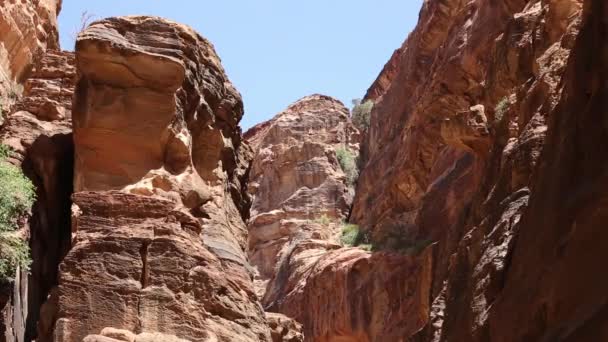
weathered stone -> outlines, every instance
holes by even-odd
[[[32,67],[37,64],[37,60],[43,56],[46,49],[59,49],[57,26],[57,19],[61,6],[61,0],[42,0],[34,1],[30,0],[18,1],[1,0],[0,5],[0,115],[10,109],[10,105],[18,99],[22,92],[22,86]]]
[[[273,342],[304,342],[304,336],[302,333],[302,326],[297,322],[281,314],[273,313],[267,313],[266,316],[269,326],[271,330],[271,334]]]
[[[245,135],[256,151],[250,176],[250,191],[253,197],[252,216],[249,222],[249,250],[251,261],[258,271],[258,292],[267,311],[283,313],[301,323],[307,341],[392,341],[408,332],[413,333],[426,323],[426,308],[424,304],[429,293],[415,292],[418,288],[428,288],[431,274],[431,248],[418,257],[395,254],[371,254],[359,248],[342,248],[338,238],[341,233],[342,221],[347,217],[351,196],[348,181],[337,159],[337,149],[356,149],[359,136],[348,119],[346,109],[336,101],[323,96],[315,95],[300,100],[268,122],[256,126]]]
[[[210,43],[188,27],[155,17],[121,17],[98,21],[81,33],[76,44],[77,67],[79,76],[73,106],[75,155],[73,247],[61,264],[57,306],[58,310],[53,336],[47,335],[43,341],[78,341],[107,327],[138,333],[135,341],[270,341],[270,333],[261,307],[255,294],[245,253],[246,231],[241,213],[248,212],[248,197],[243,192],[250,150],[241,141],[238,123],[242,115],[242,103],[239,95],[228,80]]]
[[[15,291],[7,306],[3,309],[2,320],[8,327],[6,334],[12,339],[35,338],[38,319],[47,320],[54,310],[41,310],[41,306],[51,290],[57,283],[57,269],[60,261],[70,247],[70,196],[72,192],[73,164],[73,148],[71,132],[71,101],[75,80],[74,55],[68,52],[48,51],[37,63],[25,83],[23,97],[14,104],[12,112],[6,116],[0,131],[0,143],[11,149],[9,161],[22,168],[25,174],[32,180],[37,190],[37,199],[28,222],[21,227],[25,235],[29,237],[32,255],[31,276],[19,275],[20,291]],[[20,323],[14,320],[15,317],[27,317],[26,321]],[[57,107],[64,114],[60,116],[48,115],[57,112]],[[0,302],[0,307],[6,306]]]

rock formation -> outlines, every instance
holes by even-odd
[[[37,200],[32,211],[32,216],[23,230],[29,237],[33,263],[30,272],[30,278],[25,272],[17,276],[12,295],[0,304],[3,326],[0,330],[7,340],[35,337],[36,325],[39,318],[39,311],[49,292],[56,283],[58,264],[70,246],[70,196],[72,192],[73,164],[73,148],[71,132],[71,108],[75,77],[74,54],[65,52],[48,51],[37,63],[24,85],[23,98],[15,103],[0,130],[0,142],[11,149],[10,162],[21,167],[37,188]]]
[[[61,0],[34,0],[17,1],[1,0],[0,5],[0,114],[10,110],[10,105],[16,101],[22,92],[21,86],[32,68],[43,55],[47,48],[56,50],[59,48],[57,26],[57,16],[61,7]]]
[[[75,151],[74,199],[72,233],[73,247],[60,265],[59,286],[46,307],[55,324],[41,334],[41,341],[113,340],[103,332],[113,329],[137,334],[137,341],[166,341],[171,339],[153,334],[174,335],[176,340],[201,341],[270,341],[270,331],[254,292],[244,250],[246,245],[246,230],[241,213],[248,210],[247,198],[241,192],[249,150],[241,143],[238,123],[243,113],[241,97],[228,80],[210,43],[188,27],[154,17],[123,17],[97,21],[78,36],[76,54],[79,77],[75,93],[73,118]]]
[[[576,253],[564,255],[569,236],[541,230],[569,211],[557,194],[562,173],[554,170],[574,170],[565,164],[560,166],[548,156],[563,144],[570,147],[553,122],[569,121],[563,107],[584,93],[584,85],[577,90],[567,82],[583,79],[573,72],[565,73],[572,49],[587,57],[587,46],[575,46],[580,22],[581,0],[561,1],[508,1],[497,4],[488,2],[428,1],[423,4],[419,24],[402,47],[398,67],[383,72],[369,93],[376,96],[369,133],[363,143],[364,167],[358,185],[351,218],[367,232],[376,246],[383,248],[395,236],[414,236],[417,241],[433,241],[433,271],[429,289],[421,288],[416,291],[430,292],[429,322],[414,336],[406,335],[401,338],[419,341],[514,341],[595,340],[574,338],[576,329],[601,316],[583,301],[577,303],[571,287],[560,286],[557,268],[562,267],[561,277],[579,272],[568,268],[577,258]],[[580,271],[579,290],[593,283],[588,272]],[[587,223],[589,229],[600,222],[601,201],[595,202],[596,221]],[[605,11],[599,1],[587,1],[588,7],[595,6],[594,13]],[[553,140],[547,138],[548,126],[557,131]],[[587,33],[600,46],[601,34]],[[591,238],[590,231],[579,235],[578,239]],[[598,327],[589,336],[602,336]],[[594,254],[597,259],[606,258],[599,250]],[[602,93],[599,86],[586,93]],[[564,232],[572,227],[563,219]],[[597,18],[593,30],[601,31]],[[544,277],[546,286],[538,286]],[[552,204],[546,200],[553,193]]]
[[[249,223],[249,252],[252,265],[259,271],[258,290],[267,311],[283,313],[303,324],[306,341],[391,341],[407,332],[414,332],[424,324],[424,303],[429,293],[413,292],[430,280],[430,253],[417,257],[385,253],[371,254],[359,248],[343,248],[338,239],[351,202],[348,177],[341,168],[338,158],[346,149],[355,152],[360,138],[348,117],[348,111],[340,102],[325,96],[314,95],[299,100],[274,118],[251,129],[245,136],[256,151],[251,170],[249,188],[253,198],[252,213]]]

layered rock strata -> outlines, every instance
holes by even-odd
[[[10,105],[16,101],[21,94],[23,82],[27,79],[32,68],[36,65],[38,60],[43,56],[46,49],[59,50],[57,24],[57,16],[61,7],[61,0],[36,0],[16,1],[2,0],[0,4],[0,113],[4,114],[10,109]]]
[[[578,257],[571,253],[571,261],[557,262],[548,251],[565,249],[556,240],[548,241],[539,236],[542,224],[527,225],[541,219],[551,222],[562,214],[550,213],[546,204],[531,205],[535,197],[547,199],[548,186],[541,185],[563,173],[548,170],[549,156],[560,143],[547,138],[549,123],[567,121],[562,107],[584,92],[564,85],[581,78],[565,71],[572,52],[587,56],[580,42],[586,34],[578,34],[582,1],[508,1],[497,4],[479,1],[426,1],[422,8],[419,24],[402,47],[397,72],[385,71],[379,80],[392,79],[390,86],[375,87],[370,91],[383,93],[376,98],[369,131],[363,146],[364,168],[359,181],[351,219],[367,231],[378,248],[388,245],[395,236],[413,236],[416,241],[433,241],[433,269],[430,287],[415,290],[430,293],[428,324],[416,334],[401,337],[418,341],[499,341],[558,340],[557,336],[570,337],[574,321],[587,322],[586,316],[600,318],[582,302],[558,298],[560,293],[566,297],[566,288],[548,284],[544,289],[557,295],[544,296],[538,291],[528,295],[523,293],[537,285],[542,274],[558,283],[555,273],[543,270],[563,265],[565,274],[579,272],[566,267]],[[580,289],[594,282],[581,273]],[[588,1],[586,5],[602,12],[598,1]],[[552,168],[571,170],[568,165],[552,162]],[[587,33],[591,40],[602,40],[600,33]],[[599,19],[592,20],[595,30],[601,30]],[[601,86],[586,93],[601,93]],[[601,214],[589,227],[602,221]],[[561,200],[554,198],[554,209]],[[571,189],[583,184],[575,181]],[[569,305],[569,309],[552,309]]]
[[[344,227],[342,221],[347,218],[352,194],[347,176],[342,169],[338,157],[343,158],[345,151],[355,154],[360,137],[350,122],[347,109],[336,100],[320,95],[315,95],[299,100],[273,119],[251,129],[245,136],[256,151],[251,170],[249,188],[253,198],[252,213],[249,223],[249,252],[251,261],[259,273],[257,286],[267,311],[283,313],[301,323],[307,341],[396,341],[399,336],[416,331],[425,324],[424,305],[429,295],[415,290],[430,282],[430,253],[425,253],[419,257],[385,253],[372,254],[361,249],[342,247],[338,239]]]
[[[122,17],[97,21],[79,35],[76,46],[78,78],[73,109],[75,156],[72,238],[73,246],[60,266],[59,286],[46,307],[53,324],[43,328],[41,341],[115,340],[103,331],[122,331],[140,341],[271,341],[270,331],[252,285],[251,274],[244,252],[247,234],[243,220],[249,205],[243,189],[249,150],[240,140],[239,122],[243,113],[241,97],[228,80],[212,45],[188,27],[154,17]]]
[[[36,202],[31,210],[32,215],[22,228],[23,235],[29,237],[32,261],[30,276],[25,272],[17,275],[12,293],[0,306],[2,310],[3,333],[7,341],[18,341],[29,340],[35,337],[40,308],[50,291],[56,284],[58,265],[70,246],[70,213],[73,171],[73,146],[71,132],[71,106],[76,74],[74,55],[68,52],[48,51],[37,63],[30,76],[24,83],[23,98],[15,103],[0,129],[0,143],[12,150],[8,161],[20,167],[36,186]]]

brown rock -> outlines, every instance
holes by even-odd
[[[558,340],[555,330],[566,322],[554,317],[553,304],[568,303],[570,313],[585,309],[582,303],[548,297],[542,293],[564,278],[553,278],[547,273],[547,283],[541,287],[534,270],[553,269],[547,253],[542,262],[536,251],[547,245],[546,251],[560,248],[540,236],[539,224],[525,228],[527,214],[541,221],[552,214],[531,206],[541,179],[552,179],[552,171],[543,166],[541,151],[548,146],[560,146],[557,141],[545,142],[547,123],[565,116],[555,106],[575,95],[564,94],[560,84],[578,31],[581,1],[506,1],[496,5],[488,2],[428,1],[423,4],[419,24],[402,47],[394,76],[384,70],[377,83],[392,79],[390,86],[373,85],[369,92],[377,94],[369,132],[363,144],[364,168],[360,177],[351,218],[369,233],[378,246],[387,245],[394,236],[413,236],[419,241],[435,241],[432,280],[413,292],[429,292],[431,300],[427,305],[428,325],[414,336],[406,334],[400,337],[417,341],[538,341]],[[518,267],[526,270],[518,279],[513,273]],[[522,255],[517,266],[512,256]],[[536,296],[527,293],[537,288]],[[569,168],[552,164],[557,169]],[[530,286],[520,288],[526,281]]]
[[[72,192],[73,164],[73,147],[71,133],[71,101],[75,80],[74,55],[68,52],[48,51],[37,63],[25,85],[23,96],[13,107],[13,112],[6,116],[0,131],[0,143],[7,146],[12,150],[9,161],[21,167],[37,188],[37,200],[32,210],[32,215],[22,228],[24,235],[29,237],[32,256],[31,275],[21,274],[15,285],[21,288],[15,290],[7,305],[0,303],[4,323],[0,325],[1,333],[7,335],[9,340],[16,339],[32,338],[36,336],[36,325],[40,318],[48,321],[53,311],[46,309],[39,313],[42,304],[57,281],[57,265],[70,247],[70,196]],[[27,317],[26,321],[22,322],[14,317]],[[59,111],[62,115],[49,115]]]
[[[0,101],[0,113],[9,110],[10,106],[22,92],[22,84],[28,76],[30,70],[42,56],[47,48],[57,50],[59,47],[57,27],[57,19],[61,6],[61,0],[17,1],[1,0],[0,5]]]
[[[242,115],[242,103],[239,94],[229,82],[210,43],[188,27],[154,17],[124,17],[107,19],[94,23],[78,37],[76,53],[79,77],[74,102],[74,138],[76,154],[73,235],[74,245],[61,264],[56,321],[52,337],[48,334],[43,341],[78,341],[107,327],[134,332],[137,341],[270,341],[270,332],[252,285],[250,269],[245,256],[246,232],[241,212],[248,212],[248,198],[242,191],[247,168],[249,149],[241,144],[238,123]]]
[[[325,96],[313,95],[297,102],[268,122],[253,128],[245,135],[256,151],[250,175],[250,191],[253,197],[252,216],[249,222],[249,251],[251,262],[259,271],[258,290],[267,311],[283,313],[301,323],[307,341],[392,341],[408,332],[413,333],[426,323],[425,303],[430,294],[414,291],[419,288],[430,288],[431,248],[418,258],[397,254],[371,254],[357,248],[342,248],[338,239],[342,228],[341,221],[347,217],[351,196],[349,185],[336,156],[336,149],[347,147],[355,151],[359,136],[348,119],[347,111],[339,102]],[[277,324],[270,320],[271,329]]]
[[[304,342],[304,336],[302,333],[302,326],[297,322],[281,314],[273,313],[267,313],[266,316],[269,325],[271,329],[271,334],[273,342]]]
[[[339,231],[339,221],[347,217],[352,196],[344,173],[336,157],[336,149],[346,148],[354,154],[358,146],[353,137],[357,132],[348,119],[348,110],[338,101],[322,95],[312,95],[298,101],[270,121],[252,128],[245,136],[256,152],[249,176],[249,191],[253,198],[249,225],[249,255],[252,263],[259,271],[260,280],[263,284],[276,275],[280,257],[294,240],[316,239],[337,242]],[[324,214],[331,223],[323,224],[317,222]]]

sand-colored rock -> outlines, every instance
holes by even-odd
[[[57,19],[61,6],[61,0],[29,0],[19,1],[1,0],[0,5],[0,113],[8,111],[11,104],[15,102],[22,93],[22,83],[27,79],[32,68],[43,55],[47,48],[57,50],[59,46],[58,40]]]
[[[56,318],[53,332],[46,335],[42,341],[79,341],[88,336],[98,334],[108,327],[137,334],[136,341],[169,341],[169,336],[176,341],[271,341],[270,330],[253,289],[252,274],[245,255],[246,231],[243,220],[248,210],[248,198],[242,190],[247,167],[249,149],[241,143],[238,123],[242,115],[241,97],[228,80],[210,43],[188,27],[155,17],[121,17],[98,21],[81,33],[76,44],[77,67],[79,76],[73,106],[75,157],[73,224],[73,246],[60,266]]]

